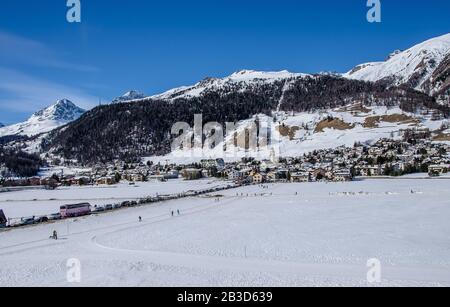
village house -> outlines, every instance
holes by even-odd
[[[311,176],[310,172],[295,172],[297,173],[292,173],[290,176],[290,181],[293,183],[299,183],[310,182],[311,180]]]
[[[187,168],[189,169],[184,169],[181,174],[182,174],[182,177],[186,180],[194,180],[201,179],[203,175],[201,169]]]
[[[223,159],[205,159],[200,161],[203,169],[207,169],[216,168],[217,170],[221,170],[225,168],[225,163]]]
[[[449,173],[450,165],[446,164],[441,164],[439,165],[430,165],[428,169],[428,171],[429,175],[434,177]]]
[[[337,182],[341,182],[352,181],[353,178],[350,170],[344,169],[346,170],[339,170],[333,173],[333,181]]]
[[[229,171],[228,172],[228,179],[231,180],[235,181],[241,179],[243,177],[242,173],[236,170],[231,170]]]
[[[103,177],[96,179],[95,183],[98,185],[112,185],[116,183],[114,178],[110,177]]]
[[[372,176],[380,176],[383,174],[383,170],[381,166],[382,165],[375,166],[371,166],[366,165],[362,166],[357,166],[356,168],[359,172],[361,176],[367,177]]]
[[[258,184],[265,182],[266,178],[267,178],[266,174],[261,172],[262,173],[259,172],[255,173],[252,177],[253,179],[253,183]]]

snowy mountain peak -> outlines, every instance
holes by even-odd
[[[33,114],[27,121],[13,125],[0,128],[0,136],[13,135],[20,135],[33,136],[48,132],[56,128],[64,125],[77,119],[86,112],[84,109],[80,108],[68,99],[62,99],[57,101],[52,105]]]
[[[0,123],[0,128],[4,127],[5,125],[2,123]]]
[[[142,99],[146,97],[146,95],[141,92],[133,90],[127,92],[123,95],[114,99],[112,102],[113,103],[118,103],[130,101],[135,100]]]
[[[29,121],[33,120],[42,121],[56,121],[69,122],[78,119],[82,114],[86,112],[85,110],[78,107],[74,103],[67,99],[61,99],[54,104],[44,109],[33,114]]]
[[[435,70],[439,67],[442,62],[450,53],[450,33],[442,36],[431,39],[410,48],[404,51],[396,51],[390,55],[386,61],[382,62],[374,62],[359,65],[344,75],[344,77],[353,79],[376,82],[382,80],[388,80],[394,85],[400,85],[405,84],[413,88],[426,92],[431,92],[428,84]]]

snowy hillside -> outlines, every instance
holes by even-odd
[[[0,128],[0,136],[13,135],[18,135],[33,136],[48,132],[58,127],[62,126],[79,118],[86,111],[78,107],[73,103],[67,99],[63,99],[58,101],[54,104],[32,115],[27,121],[9,126]]]
[[[253,157],[257,159],[270,159],[274,152],[281,157],[297,157],[316,150],[335,148],[342,146],[351,147],[357,142],[367,144],[372,144],[384,138],[389,139],[402,139],[402,132],[409,129],[418,130],[429,130],[437,142],[441,127],[449,124],[447,119],[436,120],[432,118],[432,113],[424,114],[415,114],[402,111],[399,107],[390,107],[380,106],[368,107],[356,104],[333,109],[311,112],[296,112],[292,113],[282,112],[273,113],[277,123],[271,127],[272,145],[255,148],[244,148],[232,140],[233,136],[229,136],[223,141],[231,148],[225,157],[228,162],[237,161],[244,157]],[[168,161],[176,163],[189,162],[197,162],[205,158],[224,158],[223,143],[214,148],[197,151],[174,151],[167,155],[156,157],[149,157],[145,159],[156,163]],[[260,113],[249,119],[238,122],[236,128],[238,136],[257,122],[273,122],[272,118]]]
[[[132,90],[119,97],[115,98],[112,102],[113,103],[120,103],[129,102],[135,100],[142,99],[146,97],[145,94],[142,93],[138,91]]]
[[[262,72],[250,70],[242,70],[224,78],[207,78],[200,82],[192,86],[181,87],[173,89],[161,94],[150,97],[151,99],[160,100],[171,100],[179,98],[185,98],[187,99],[200,96],[208,92],[215,91],[223,91],[227,92],[235,90],[238,86],[238,90],[243,91],[250,90],[256,86],[292,79],[296,79],[308,76],[307,74],[291,73],[287,71],[273,72]]]
[[[373,82],[381,80],[391,81],[393,85],[400,85],[405,84],[411,87],[431,94],[440,89],[430,88],[424,84],[429,82],[433,74],[446,57],[450,55],[450,33],[442,36],[428,40],[413,47],[403,52],[397,51],[391,54],[386,61],[368,63],[359,65],[343,76],[348,78]]]

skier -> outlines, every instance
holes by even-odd
[[[57,232],[55,229],[53,232],[52,239],[57,240],[58,240],[58,237]]]
[[[143,217],[139,216],[139,222],[142,222],[142,218]]]
[[[174,216],[174,211],[171,211],[171,214],[173,218]]]
[[[179,216],[180,214],[180,210],[178,208],[177,213]]]

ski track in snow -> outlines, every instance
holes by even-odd
[[[346,184],[277,184],[265,189],[256,186],[223,192],[224,197],[218,203],[212,198],[197,198],[167,202],[160,205],[123,210],[108,214],[77,219],[72,221],[21,229],[0,233],[0,286],[30,285],[45,286],[72,286],[65,281],[66,271],[65,262],[70,258],[79,258],[82,264],[82,286],[283,286],[368,286],[365,280],[367,272],[363,249],[371,249],[370,238],[377,247],[383,265],[381,286],[397,286],[450,285],[450,264],[447,257],[450,253],[448,246],[438,246],[442,239],[440,235],[448,237],[449,227],[442,222],[449,210],[441,191],[448,193],[448,181],[410,180],[373,180]],[[367,214],[368,223],[375,229],[359,229],[361,214]],[[59,242],[45,239],[53,228],[61,234]],[[345,195],[343,191],[357,191],[364,188],[368,194],[360,195]],[[171,218],[170,211],[180,208],[182,215]],[[249,253],[244,256],[240,250],[244,243],[248,245]],[[411,186],[422,192],[412,195],[407,194]],[[302,256],[304,251],[312,254],[319,251],[321,255]],[[423,205],[441,198],[440,204]],[[137,215],[145,217],[142,223],[137,222]],[[294,191],[299,192],[300,196],[294,196]],[[415,215],[416,221],[408,222]],[[360,245],[367,240],[367,246]],[[334,206],[324,202],[334,202]]]

